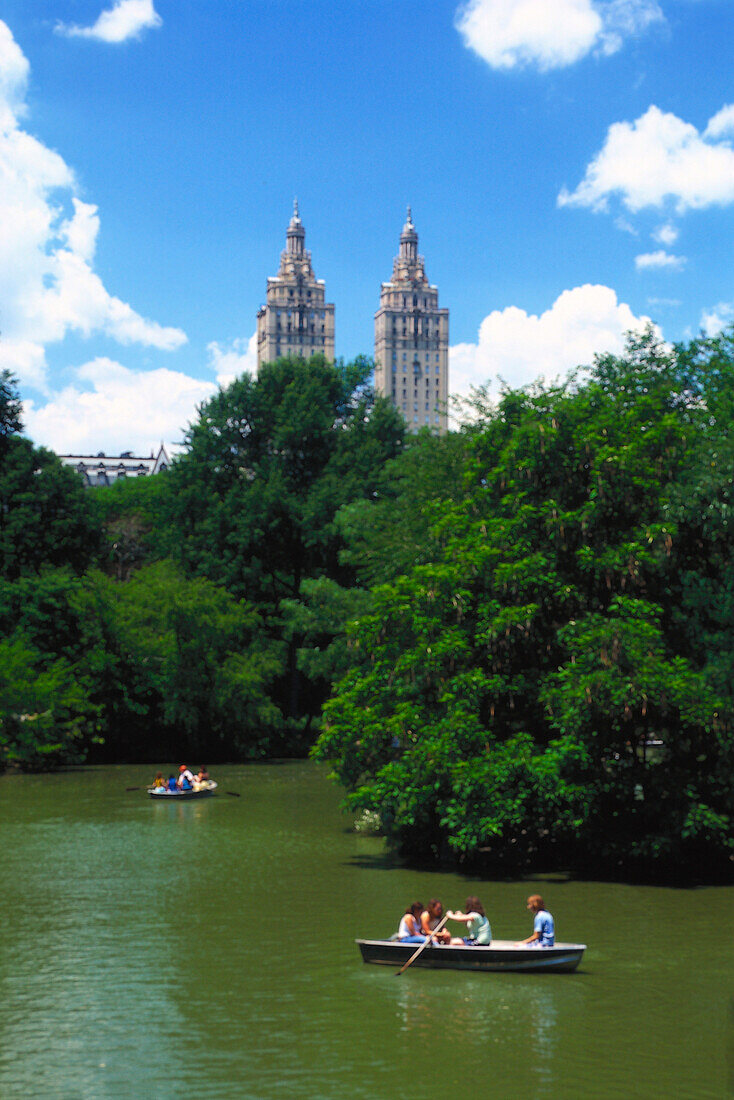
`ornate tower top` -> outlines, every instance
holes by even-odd
[[[289,257],[300,261],[304,255],[305,230],[300,218],[298,208],[298,200],[294,198],[294,208],[292,216],[287,229],[286,240],[286,253]]]
[[[393,282],[403,282],[407,281],[423,285],[428,283],[424,269],[424,258],[418,254],[418,235],[412,219],[411,207],[408,205],[406,221],[400,235],[399,255],[394,259]]]

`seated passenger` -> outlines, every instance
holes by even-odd
[[[182,764],[179,769],[179,774],[178,785],[180,789],[191,790],[193,786],[193,775],[186,765]]]
[[[462,938],[451,938],[451,945],[489,945],[492,939],[491,926],[478,896],[469,896],[466,901],[466,912],[460,912],[448,911],[448,919],[467,924],[467,936]]]
[[[156,775],[152,784],[152,789],[166,788],[166,782],[163,776],[163,773],[159,771]]]
[[[527,945],[533,947],[554,947],[554,921],[552,916],[545,908],[543,899],[539,894],[528,897],[526,906],[534,915],[533,934],[525,940],[519,941],[518,945]]]
[[[421,914],[424,908],[421,902],[416,902],[407,908],[400,922],[397,938],[401,943],[423,943],[427,937],[420,932],[420,922]]]
[[[205,765],[201,765],[201,766],[196,776],[196,781],[201,783],[209,781],[210,777]]]
[[[177,780],[174,774],[171,774],[168,780],[167,787],[168,792],[175,792],[177,789]]]
[[[427,907],[421,915],[421,930],[424,936],[430,936],[436,943],[446,944],[450,943],[451,937],[449,932],[444,928],[437,932],[435,930],[442,920],[443,914],[443,906],[439,899],[434,898],[430,900]]]

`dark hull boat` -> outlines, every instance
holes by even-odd
[[[198,789],[188,790],[180,790],[170,791],[166,788],[148,788],[148,793],[151,798],[163,802],[200,799],[212,796],[217,788],[217,783],[213,781],[209,781],[199,786]]]
[[[488,946],[472,946],[428,945],[416,958],[412,966],[429,968],[495,972],[538,972],[542,971],[571,972],[579,966],[586,944],[557,943],[554,947],[538,948],[523,946],[519,947],[510,941],[494,941]],[[404,944],[394,940],[372,940],[356,939],[364,962],[391,966],[397,969],[404,965],[417,950],[417,944]]]

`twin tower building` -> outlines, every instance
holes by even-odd
[[[411,431],[427,426],[435,432],[447,431],[449,310],[438,306],[438,289],[426,278],[424,258],[418,254],[418,236],[408,207],[407,219],[400,236],[399,255],[394,259],[392,280],[381,285],[380,306],[375,315],[375,390],[391,400],[402,413]],[[315,278],[310,253],[305,247],[305,232],[296,204],[286,235],[286,248],[282,253],[278,275],[267,279],[266,303],[257,313],[257,346],[258,364],[289,356],[307,358],[320,352],[329,360],[334,360],[334,305],[326,302],[324,281]]]

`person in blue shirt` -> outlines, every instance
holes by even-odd
[[[175,792],[177,788],[177,781],[175,775],[172,774],[168,780],[167,786],[167,790],[171,792]]]
[[[519,945],[526,945],[534,947],[554,947],[554,921],[552,915],[545,908],[543,898],[539,895],[528,896],[526,907],[534,914],[533,934],[525,940],[519,942]]]

